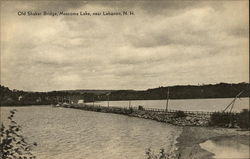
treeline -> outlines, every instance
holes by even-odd
[[[76,102],[77,100],[82,99],[86,102],[98,101],[115,100],[149,100],[166,99],[169,89],[169,99],[187,99],[210,98],[232,98],[236,96],[239,92],[244,91],[240,97],[249,97],[249,83],[240,83],[236,84],[218,83],[220,84],[198,85],[188,85],[180,86],[160,87],[141,91],[131,90],[103,91],[100,95],[100,91],[96,91],[99,93],[91,92],[86,92],[77,90],[63,91],[39,92],[31,92],[16,90],[11,90],[7,87],[1,86],[0,84],[0,101],[2,106],[17,105],[36,105],[55,104],[59,101],[60,102],[67,102],[72,101]]]
[[[232,98],[242,91],[244,91],[241,95],[241,97],[249,97],[249,83],[228,84],[226,83],[221,83],[217,84],[201,85],[197,86],[197,85],[174,86],[166,87],[162,87],[140,91],[127,90],[115,91],[111,92],[109,96],[109,100],[149,100],[166,99],[167,97],[168,91],[169,89],[169,98],[172,99],[190,99],[211,98]],[[103,96],[99,96],[99,100],[106,100],[108,99],[107,95],[101,95]]]
[[[14,106],[33,105],[44,105],[55,104],[59,102],[69,102],[69,98],[72,101],[76,101],[79,99],[84,99],[84,94],[80,94],[75,92],[59,91],[43,92],[30,92],[19,90],[11,90],[7,87],[1,86],[0,84],[0,105],[3,106]]]

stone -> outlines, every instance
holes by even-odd
[[[185,119],[189,121],[190,119],[191,121],[191,117],[189,116],[188,115]]]

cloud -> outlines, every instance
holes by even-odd
[[[234,42],[238,40],[237,38],[245,37],[248,32],[248,22],[246,14],[241,14],[242,10],[242,5],[234,8],[226,6],[220,10],[218,10],[210,6],[199,8],[193,8],[175,16],[167,17],[161,15],[151,21],[148,21],[146,25],[144,22],[145,27],[141,28],[142,24],[134,25],[133,28],[139,32],[135,34],[129,32],[126,36],[128,40],[135,47],[154,47],[174,44],[190,46],[191,45],[203,45],[209,47],[215,46],[220,48],[222,40],[228,40],[234,39]],[[228,10],[236,10],[236,14],[232,16]],[[154,24],[153,27],[150,23]],[[233,21],[232,19],[238,19]],[[233,36],[237,35],[238,37]]]
[[[249,31],[247,1],[225,1],[221,2],[188,1],[184,2],[174,1],[139,1],[135,2],[125,1],[110,2],[94,1],[82,2],[78,1],[70,2],[46,2],[40,1],[36,3],[32,2],[19,3],[5,2],[0,6],[3,14],[1,24],[1,60],[1,83],[12,88],[30,90],[76,89],[84,88],[103,89],[146,89],[163,85],[232,82],[248,81],[248,47],[249,39],[246,35]],[[57,17],[47,16],[38,17],[20,16],[16,15],[18,10],[47,10],[56,11],[61,10],[70,12],[83,11],[108,11],[131,10],[135,12],[136,16],[103,16],[99,17],[77,16],[61,16]]]

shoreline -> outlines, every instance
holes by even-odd
[[[218,140],[222,141],[230,139],[231,140],[235,142],[241,143],[249,146],[249,142],[247,144],[246,141],[250,141],[249,140],[250,136],[249,131],[239,131],[236,129],[221,128],[211,127],[197,127],[185,126],[187,127],[183,127],[182,133],[180,135],[177,139],[177,145],[176,143],[177,150],[175,151],[176,157],[178,159],[211,159],[214,155],[213,153],[208,151],[201,148],[200,144],[208,140],[214,140],[212,141]]]

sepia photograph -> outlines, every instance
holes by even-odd
[[[0,159],[250,159],[250,112],[249,51],[249,0],[91,0],[2,0],[0,11],[0,124]]]

